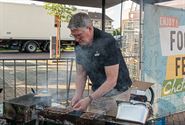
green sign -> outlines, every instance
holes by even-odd
[[[185,77],[184,79],[182,78],[178,79],[166,80],[163,82],[162,91],[161,95],[164,96],[170,95],[181,92],[185,91]]]

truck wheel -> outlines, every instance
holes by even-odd
[[[26,52],[32,53],[36,51],[37,49],[37,44],[35,42],[31,41],[32,42],[28,42],[26,46]]]

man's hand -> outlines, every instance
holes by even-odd
[[[73,106],[74,110],[85,111],[90,103],[91,103],[91,99],[89,97],[85,97],[87,98],[82,99],[79,101]]]
[[[81,97],[76,95],[72,98],[71,103],[71,105],[72,107],[78,103],[81,98]]]

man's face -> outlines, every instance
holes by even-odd
[[[92,41],[93,32],[92,31],[92,27],[84,27],[86,28],[81,28],[71,29],[71,34],[75,39],[75,41],[79,43],[81,45],[87,45],[91,43]]]

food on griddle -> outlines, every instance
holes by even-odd
[[[85,112],[87,113],[83,113],[80,117],[80,118],[92,120],[95,119],[97,119],[100,115],[95,113],[89,112]]]

